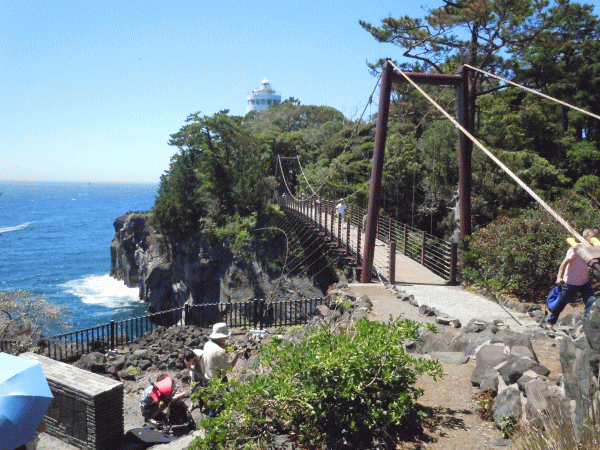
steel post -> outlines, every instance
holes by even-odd
[[[387,129],[390,101],[392,82],[392,67],[388,59],[383,65],[381,80],[379,105],[377,116],[376,133],[374,147],[373,161],[369,199],[368,214],[365,237],[365,247],[361,275],[361,282],[366,283],[370,282],[372,273],[375,244],[377,230],[378,206],[382,180],[382,175],[387,134]]]
[[[472,154],[472,141],[461,131],[459,131],[459,153],[458,157],[459,173],[459,197],[460,239],[463,240],[465,236],[471,236],[471,174],[472,166],[471,162]],[[462,72],[462,82],[457,86],[458,114],[458,122],[472,134],[473,130],[470,123],[469,110],[468,67],[462,66],[458,69]]]

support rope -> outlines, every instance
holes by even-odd
[[[562,105],[578,111],[582,113],[590,116],[600,120],[600,116],[592,113],[570,104],[550,96],[542,93],[535,90],[516,83],[491,73],[478,68],[476,68],[465,63],[464,66],[502,81],[525,90],[529,92],[539,96],[558,103]]]
[[[568,223],[531,189],[495,156],[450,115],[440,106],[412,80],[391,61],[389,62],[396,70],[400,74],[424,96],[462,132],[502,169],[520,186],[528,193],[570,233],[578,239],[584,245],[589,246],[590,244],[575,230]]]

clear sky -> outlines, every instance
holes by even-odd
[[[387,56],[401,61],[399,47],[377,43],[357,22],[363,20],[377,25],[385,16],[425,16],[421,6],[438,7],[442,0],[340,0],[336,1],[174,0],[0,0],[0,180],[138,182],[157,183],[177,149],[168,145],[169,135],[178,131],[189,114],[199,111],[208,115],[227,108],[232,114],[245,115],[247,97],[266,77],[283,100],[293,96],[305,104],[333,106],[349,117],[358,117],[376,83],[365,64]],[[376,106],[366,113],[376,113]]]

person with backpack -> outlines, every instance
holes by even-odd
[[[140,399],[140,410],[142,415],[146,421],[155,420],[162,420],[162,413],[169,406],[171,402],[178,400],[184,397],[185,393],[176,394],[178,389],[170,375],[166,374],[162,374],[157,378],[155,382],[150,384],[143,392]]]
[[[546,322],[546,328],[552,330],[557,321],[559,316],[569,302],[580,292],[585,304],[584,317],[587,317],[591,308],[595,301],[594,293],[589,280],[589,269],[585,261],[578,256],[573,247],[570,247],[566,255],[559,268],[557,276],[556,283],[560,288],[559,296],[555,306],[551,309],[551,313]],[[589,242],[592,238],[597,237],[598,233],[592,229],[587,229],[582,232],[583,238]]]

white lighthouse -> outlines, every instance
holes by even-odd
[[[261,88],[253,91],[247,98],[248,103],[247,108],[247,112],[254,111],[259,111],[266,110],[270,105],[280,103],[281,101],[281,96],[276,94],[275,90],[272,89],[269,81],[265,78],[261,84]]]

